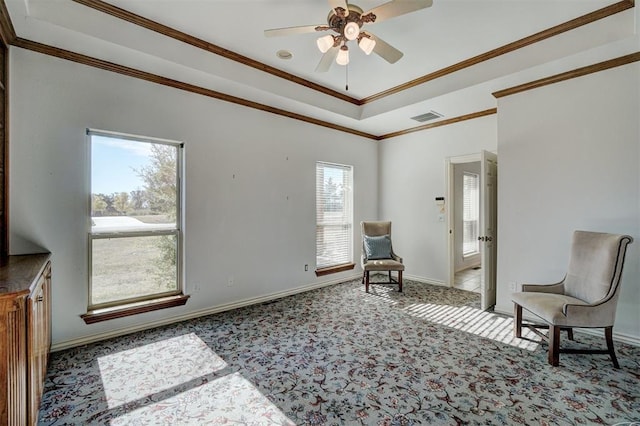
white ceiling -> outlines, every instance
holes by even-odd
[[[47,44],[178,80],[368,133],[380,135],[420,125],[408,117],[434,110],[450,118],[496,107],[494,91],[638,50],[633,8],[568,32],[369,103],[359,106],[181,42],[70,0],[5,0],[18,37]],[[615,3],[610,0],[435,0],[432,7],[375,24],[367,24],[367,29],[405,53],[396,64],[389,64],[374,54],[367,56],[353,47],[348,71],[349,90],[345,91],[346,67],[334,64],[328,73],[315,73],[315,68],[322,55],[314,44],[318,34],[265,38],[264,29],[325,23],[330,7],[326,0],[108,0],[111,4],[179,31],[357,99],[368,97]],[[384,0],[353,0],[365,11],[382,4]],[[291,60],[281,60],[275,54],[282,48],[294,54]]]

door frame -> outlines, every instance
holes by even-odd
[[[482,153],[477,153],[459,156],[454,156],[445,158],[445,183],[446,191],[445,195],[446,215],[446,228],[445,228],[447,243],[447,258],[448,262],[446,286],[453,287],[455,278],[455,255],[454,234],[455,230],[454,211],[454,165],[459,164],[477,162],[481,162],[483,158]],[[487,267],[485,264],[485,259],[483,251],[485,248],[481,245],[481,251],[483,267]],[[485,283],[481,283],[481,298],[485,297]],[[484,175],[481,179],[481,186],[484,182]],[[479,213],[484,216],[484,210]],[[491,263],[490,267],[495,267]],[[496,291],[495,285],[493,291]]]

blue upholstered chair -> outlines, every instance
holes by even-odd
[[[364,283],[366,292],[369,292],[370,280],[370,272],[382,271],[388,272],[389,282],[375,284],[398,284],[399,292],[402,292],[402,275],[404,267],[402,258],[394,253],[391,238],[391,221],[363,221],[361,225],[363,241],[361,264],[363,271],[362,283]],[[392,279],[392,271],[397,271],[397,280]]]

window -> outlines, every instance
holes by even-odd
[[[479,252],[478,232],[479,228],[479,174],[464,172],[463,175],[463,256],[470,256]]]
[[[352,167],[348,166],[318,162],[316,168],[316,274],[321,275],[323,271],[334,272],[341,270],[353,268],[353,235],[352,192],[353,172]]]
[[[182,143],[99,131],[88,130],[91,153],[91,223],[89,235],[89,311],[153,300],[181,294],[182,246],[181,219]]]

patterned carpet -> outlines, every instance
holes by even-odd
[[[547,365],[546,348],[532,341],[512,338],[512,319],[478,310],[478,294],[406,280],[402,295],[389,286],[374,285],[369,295],[357,280],[257,305],[116,338],[52,354],[40,414],[40,425],[162,425],[236,424],[253,425],[330,425],[507,424],[548,425],[619,424],[623,422],[640,422],[640,348],[615,342],[621,369],[615,370],[607,356],[561,355],[559,368]],[[601,346],[605,339],[577,332],[575,345],[594,344]]]

